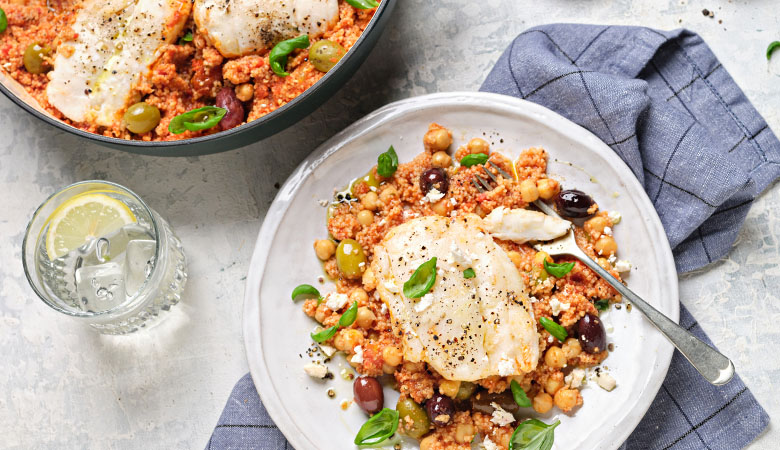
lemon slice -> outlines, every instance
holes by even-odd
[[[52,260],[63,256],[92,239],[96,239],[107,235],[128,224],[136,222],[136,218],[130,209],[122,202],[105,194],[88,192],[71,198],[56,209],[48,219],[50,224],[46,236],[46,249],[49,256]]]

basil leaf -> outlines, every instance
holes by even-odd
[[[359,445],[376,445],[391,437],[396,432],[399,422],[399,414],[397,410],[384,408],[366,421],[360,429],[355,438],[354,444]]]
[[[544,260],[543,264],[545,271],[549,274],[559,278],[563,277],[571,271],[575,265],[575,262],[561,263],[560,264],[554,263],[550,263]]]
[[[351,325],[356,320],[357,314],[358,306],[357,302],[353,302],[351,306],[343,313],[339,320],[338,325],[340,327],[347,327]]]
[[[770,60],[772,55],[773,51],[780,47],[780,41],[774,41],[769,44],[769,45],[766,52],[767,60]],[[2,28],[2,21],[0,16],[0,28]],[[2,29],[0,29],[0,32],[2,32]]]
[[[359,9],[367,9],[376,8],[380,4],[374,0],[346,0],[347,3],[352,6]]]
[[[460,166],[470,167],[477,164],[485,164],[489,158],[488,154],[480,153],[470,154],[463,157],[460,162]]]
[[[324,342],[333,337],[338,330],[339,326],[333,326],[326,329],[320,331],[316,333],[311,333],[311,337],[315,342],[320,343]]]
[[[0,8],[0,33],[4,32],[7,28],[7,18],[6,14],[2,8]]]
[[[299,296],[313,297],[318,299],[322,298],[318,290],[314,287],[308,284],[302,284],[293,289],[291,296],[292,300],[297,300]]]
[[[187,130],[194,131],[209,129],[217,125],[227,113],[227,109],[214,106],[208,106],[192,110],[174,117],[169,124],[168,128],[171,133],[176,134],[180,134]]]
[[[420,298],[426,294],[432,287],[436,278],[436,268],[437,258],[433,257],[428,261],[422,264],[417,268],[408,281],[404,283],[403,289],[403,293],[405,297],[412,299]]]
[[[560,419],[549,425],[536,419],[530,419],[521,423],[515,430],[510,439],[509,450],[551,450],[554,440],[554,430],[560,423]]]
[[[284,77],[289,75],[289,73],[285,71],[288,55],[295,49],[303,49],[308,48],[310,44],[308,35],[302,35],[295,38],[282,41],[275,45],[269,53],[269,63],[272,70],[276,75]]]
[[[599,299],[594,302],[595,307],[600,311],[607,311],[609,308],[610,304],[608,299]]]
[[[512,380],[510,384],[510,388],[514,399],[518,406],[523,407],[529,407],[532,405],[531,400],[527,397],[528,396],[516,380]]]
[[[377,173],[381,176],[387,178],[391,177],[396,171],[398,167],[398,157],[392,145],[386,152],[380,154],[378,158]]]
[[[463,274],[464,278],[468,279],[473,278],[476,276],[475,272],[473,268],[469,268],[465,270],[464,269]]]
[[[566,329],[549,318],[545,317],[540,317],[539,322],[549,333],[560,341],[563,342],[568,336]]]
[[[180,45],[182,45],[187,42],[192,42],[193,40],[193,36],[192,32],[188,30],[185,34],[185,35],[181,37],[178,43]]]

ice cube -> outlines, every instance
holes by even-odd
[[[132,296],[139,290],[144,282],[151,272],[154,264],[154,259],[156,247],[156,241],[152,240],[132,240],[128,242],[125,256],[124,271],[125,269],[124,277],[127,296]]]
[[[86,311],[96,312],[108,310],[125,301],[125,293],[123,271],[121,264],[113,262],[90,266],[85,266],[77,269],[75,275],[77,291],[81,308]]]
[[[83,261],[82,265],[96,265],[105,263],[111,261],[123,261],[123,254],[130,240],[149,237],[145,228],[138,224],[132,223],[104,236],[93,240],[81,247],[82,257]]]

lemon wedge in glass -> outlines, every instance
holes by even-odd
[[[49,225],[46,237],[46,248],[49,258],[53,260],[62,256],[90,241],[107,235],[119,229],[125,225],[136,222],[136,217],[127,205],[120,201],[103,193],[94,193],[86,192],[70,199],[58,207],[48,219]]]

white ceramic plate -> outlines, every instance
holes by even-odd
[[[495,150],[514,157],[523,149],[538,145],[550,152],[549,174],[569,189],[576,188],[591,194],[602,209],[619,211],[624,218],[614,231],[621,258],[630,260],[634,266],[626,281],[633,290],[675,321],[679,316],[677,278],[671,251],[657,214],[638,181],[612,150],[588,131],[542,106],[509,97],[484,93],[449,93],[428,95],[393,103],[363,118],[320,146],[295,170],[280,191],[269,210],[259,234],[247,279],[244,309],[244,335],[251,374],[269,414],[296,449],[351,449],[354,436],[367,417],[355,404],[343,411],[338,404],[352,398],[351,384],[338,376],[345,359],[337,359],[329,364],[337,379],[323,382],[307,377],[302,368],[309,360],[304,352],[313,344],[309,336],[315,325],[290,298],[291,289],[301,283],[315,284],[322,271],[312,247],[313,240],[326,237],[325,210],[317,201],[331,198],[334,187],[343,187],[349,180],[365,173],[376,161],[377,155],[393,145],[403,163],[422,151],[422,137],[430,123],[435,121],[453,130],[454,148],[476,136],[485,136]],[[666,375],[674,348],[637,311],[613,310],[604,317],[609,339],[616,347],[604,363],[617,381],[617,389],[607,393],[592,382],[582,392],[585,404],[572,415],[557,414],[562,423],[556,430],[555,449],[615,449],[626,439],[648,409]],[[386,387],[385,405],[393,408],[398,394]],[[335,399],[329,399],[325,392],[332,387],[337,391]],[[335,290],[328,281],[320,291]],[[542,419],[548,422],[557,415],[551,413]],[[417,448],[410,441],[404,447]]]

